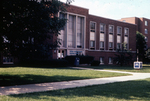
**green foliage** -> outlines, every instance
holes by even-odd
[[[66,60],[68,61],[70,65],[74,65],[75,59],[76,58],[78,57],[80,60],[79,59],[80,62],[78,63],[83,64],[91,64],[91,63],[94,59],[94,57],[92,56],[86,56],[78,55],[76,56],[66,56],[65,59]]]
[[[145,51],[146,45],[145,36],[141,33],[137,31],[136,34],[136,49],[138,49],[138,54],[137,54],[139,58],[139,60],[143,60],[144,58]]]
[[[38,66],[51,68],[54,67],[67,67],[69,63],[68,62],[67,60],[59,59],[60,60],[56,59],[46,60],[36,59],[32,59],[34,60],[28,59],[30,60],[25,60],[21,62],[20,62],[19,66],[27,66],[31,67],[29,66],[40,67]]]
[[[121,50],[122,49],[117,50],[117,55],[116,53],[114,59],[113,59],[115,64],[122,66],[125,65],[129,65],[133,63],[133,53],[126,49],[128,48],[124,47],[127,45],[123,44],[123,49]]]
[[[144,56],[145,56],[144,62],[149,63],[150,63],[150,48],[148,48],[145,52]]]
[[[99,66],[100,62],[101,61],[98,61],[94,60],[93,62],[92,60],[91,66]]]
[[[53,37],[54,33],[57,37],[61,28],[65,25],[66,21],[66,19],[60,19],[57,17],[57,13],[61,10],[61,11],[65,11],[65,5],[62,5],[64,4],[57,0],[48,1],[50,0],[41,0],[41,2],[37,2],[37,0],[3,0],[2,3],[2,11],[6,13],[2,13],[2,23],[0,31],[1,36],[0,37],[1,50],[7,54],[4,55],[9,55],[16,56],[21,59],[45,58],[47,58],[51,55],[50,53],[50,49],[54,49],[54,48],[58,47],[58,42],[57,38],[54,43],[53,41]]]

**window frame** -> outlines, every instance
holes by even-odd
[[[108,57],[108,64],[113,64],[113,58],[112,57]],[[111,63],[110,61],[111,58]]]
[[[90,29],[89,42],[89,49],[94,50],[96,49],[96,22],[92,21],[90,21],[90,27],[89,31]],[[93,33],[94,31],[94,40],[91,40],[91,38],[90,40],[91,32]],[[92,25],[93,22],[95,25],[95,29],[93,29],[91,25]],[[91,46],[91,42],[93,41],[94,45],[94,47]]]
[[[117,35],[121,35],[122,33],[122,27],[121,26],[117,26]],[[120,27],[120,33],[118,30]]]
[[[148,29],[146,27],[144,31],[145,31],[145,34],[148,34]]]
[[[105,64],[104,63],[104,57],[100,57],[99,60],[101,65]],[[101,61],[102,58],[102,63]]]
[[[3,56],[3,64],[14,64],[14,58],[12,57]]]
[[[149,21],[145,20],[145,26],[148,26],[148,22]]]
[[[129,28],[126,28],[125,26],[124,31],[124,36],[128,36],[129,34]],[[127,34],[126,32],[127,29]]]

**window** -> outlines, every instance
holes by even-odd
[[[104,24],[100,24],[100,31],[102,34],[105,30],[105,25]]]
[[[121,49],[121,43],[117,43],[117,49]]]
[[[60,32],[60,36],[59,34],[58,37],[60,40],[60,47],[65,47],[66,46],[65,43],[66,38],[65,40],[66,36],[66,24],[65,26],[61,28]],[[59,14],[59,18],[62,19],[66,19],[67,15],[66,17],[66,14],[60,12]]]
[[[128,35],[129,37],[129,28],[125,28],[124,31],[124,40],[125,46],[124,44],[124,49],[128,49],[129,48],[128,44],[129,42],[128,37],[129,39]]]
[[[100,41],[100,49],[103,50],[104,50],[104,42],[102,41]]]
[[[117,35],[117,49],[121,49],[121,36],[119,35]]]
[[[128,49],[128,45],[129,44],[125,43],[124,48],[126,51]]]
[[[100,33],[100,50],[104,50],[104,33]]]
[[[109,49],[112,50],[113,48],[113,35],[109,34]]]
[[[108,62],[109,64],[113,64],[112,57],[107,58],[109,59]]]
[[[117,43],[121,43],[121,36],[117,35]]]
[[[113,33],[113,26],[111,24],[109,27],[109,33]]]
[[[109,25],[109,40],[107,41],[109,41],[108,45],[108,49],[111,50],[113,49],[113,42],[114,40],[113,39],[114,27],[113,25]]]
[[[111,42],[109,42],[109,49],[112,49],[113,47],[113,43]]]
[[[109,42],[113,42],[113,35],[109,34]]]
[[[13,64],[13,58],[11,57],[3,57],[3,64]]]
[[[74,47],[75,41],[75,35],[76,35],[74,31],[75,31],[75,16],[71,15],[69,15],[69,23],[68,36],[68,47]]]
[[[93,22],[90,22],[90,49],[95,49],[95,25],[97,25]]]
[[[124,37],[124,43],[128,43],[128,37]]]
[[[124,33],[126,36],[129,35],[129,29],[127,28],[125,28],[125,32]]]
[[[77,21],[78,19],[77,24],[77,48],[82,48],[82,44],[83,40],[82,42],[83,29],[83,22],[84,18],[80,17],[78,17]]]
[[[148,38],[146,36],[145,38],[145,42],[148,42]]]
[[[95,41],[90,41],[90,47],[92,50],[95,46]]]
[[[102,57],[100,57],[100,64],[104,64],[104,58]]]
[[[148,34],[148,29],[145,29],[145,34]]]
[[[148,22],[146,20],[145,22],[145,26],[148,26]]]
[[[124,39],[124,45],[125,43],[124,48],[124,49],[128,49],[128,36],[125,36]]]
[[[100,39],[99,37],[100,43],[99,42],[100,45],[100,50],[104,50],[104,46],[105,38],[105,24],[101,23],[100,26]]]
[[[122,28],[121,27],[117,27],[117,34],[121,34],[122,30]]]
[[[58,59],[60,59],[64,58],[64,50],[59,50],[58,53]]]

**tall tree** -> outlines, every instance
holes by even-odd
[[[145,56],[144,57],[146,45],[145,36],[141,33],[137,31],[136,34],[136,49],[138,50],[138,54],[137,54],[139,58],[139,60],[143,60]]]
[[[122,43],[122,49],[118,49],[116,55],[115,53],[115,58],[114,56],[113,60],[116,65],[124,66],[122,65],[131,65],[133,62],[133,53],[129,50],[127,48],[125,43]]]
[[[48,58],[50,55],[50,49],[54,49],[58,46],[58,42],[57,38],[54,43],[53,37],[54,33],[57,37],[61,28],[65,25],[66,21],[66,19],[60,19],[57,15],[60,10],[65,12],[65,5],[59,1],[57,0],[40,0],[42,1],[36,0],[3,0],[2,3],[2,12],[3,10],[2,17],[2,24],[0,27],[0,39],[1,47],[0,49],[5,53],[6,57],[7,55],[16,56],[21,59],[44,58]]]

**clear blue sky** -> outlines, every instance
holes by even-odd
[[[120,19],[126,17],[142,17],[149,18],[150,20],[150,0],[73,0],[75,1],[70,4],[73,5],[74,5],[82,7],[89,9],[89,12],[90,14],[99,16],[113,19]],[[67,1],[65,0],[59,0],[65,2]]]

